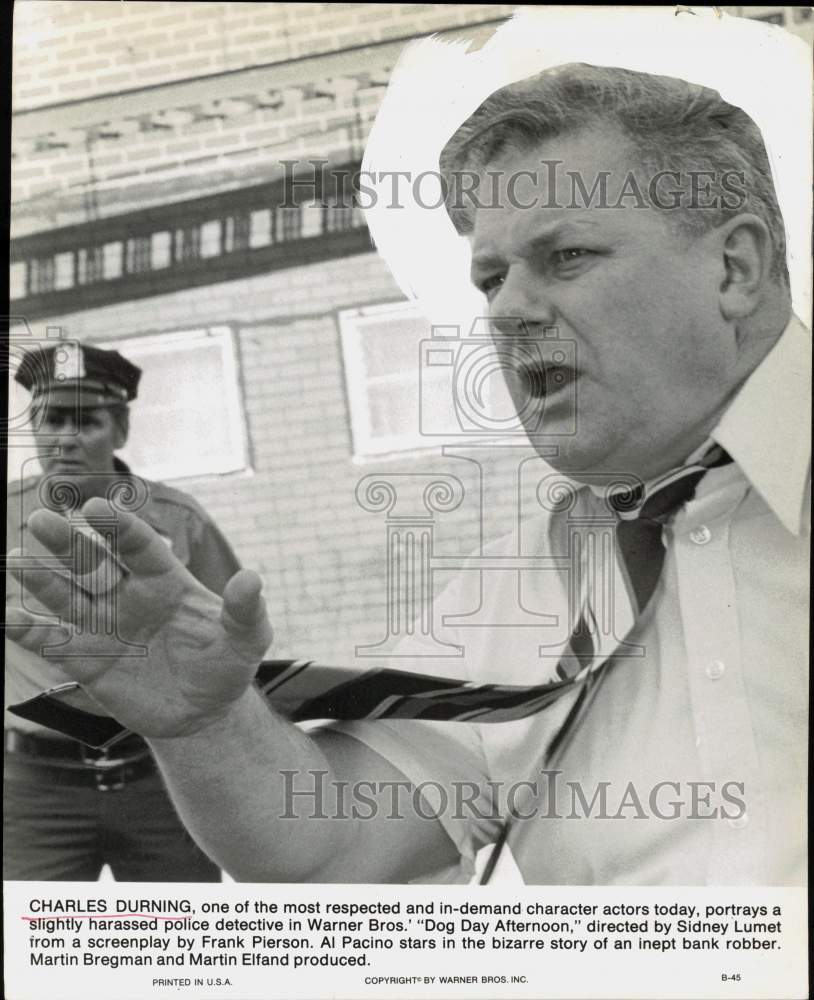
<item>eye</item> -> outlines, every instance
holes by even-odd
[[[503,284],[506,276],[497,274],[483,279],[478,282],[477,286],[481,292],[485,294],[487,298],[492,297],[495,293]]]
[[[592,254],[592,251],[582,248],[567,248],[553,252],[552,257],[556,264],[565,264],[573,262]]]

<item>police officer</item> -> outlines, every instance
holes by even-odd
[[[106,752],[97,752],[5,712],[4,878],[27,880],[95,880],[106,863],[116,879],[127,881],[220,881],[220,871],[192,842],[177,817],[144,741],[133,735]],[[22,360],[14,378],[32,393],[31,409],[41,474],[8,485],[7,547],[34,553],[25,522],[34,510],[46,506],[69,514],[92,496],[108,497],[114,522],[116,503],[124,502],[157,531],[196,578],[218,596],[240,564],[218,528],[193,498],[178,490],[137,477],[116,454],[128,437],[128,404],[136,398],[141,371],[118,352],[63,341],[52,347],[32,349]],[[27,653],[8,657],[6,673],[6,705],[69,679],[46,659]],[[8,602],[21,602],[21,590],[9,579]],[[24,606],[35,611],[28,596]]]

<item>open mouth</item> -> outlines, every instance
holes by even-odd
[[[520,365],[515,369],[514,374],[520,387],[527,396],[534,399],[542,399],[549,398],[562,390],[567,388],[577,380],[578,373],[568,365],[556,364],[533,363]]]

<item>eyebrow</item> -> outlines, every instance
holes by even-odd
[[[528,240],[521,248],[520,257],[547,249],[556,239],[573,231],[577,236],[583,229],[594,229],[601,224],[595,219],[584,219],[580,220],[561,220],[546,227]],[[506,258],[501,254],[489,251],[474,253],[471,263],[471,269],[472,273],[480,272],[504,265]]]
[[[72,409],[59,407],[45,408],[42,414],[42,419],[46,421],[64,421],[67,417],[76,422],[82,419],[90,418],[94,419],[95,409]]]

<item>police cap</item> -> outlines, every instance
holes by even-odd
[[[73,341],[65,341],[48,347],[36,347],[24,355],[15,374],[15,380],[32,393],[34,401],[53,407],[102,407],[125,405],[136,398],[141,369],[114,350],[105,350]]]

